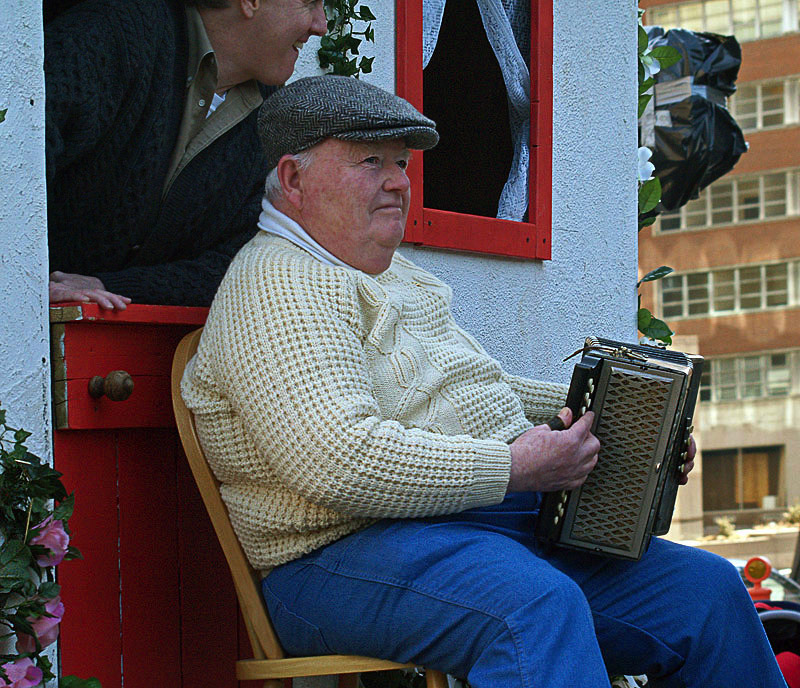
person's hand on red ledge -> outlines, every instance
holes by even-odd
[[[50,303],[57,303],[74,301],[85,302],[95,302],[102,308],[109,310],[124,310],[131,301],[129,297],[115,294],[106,290],[101,280],[95,277],[57,271],[50,273],[49,290],[49,297]]]

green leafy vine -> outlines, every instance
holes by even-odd
[[[374,57],[358,56],[362,41],[374,42],[374,31],[371,22],[377,19],[368,6],[359,5],[359,0],[325,0],[325,9],[327,17],[327,34],[321,38],[318,57],[321,68],[330,70],[331,74],[356,77],[371,72]]]

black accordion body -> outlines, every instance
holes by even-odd
[[[583,485],[575,490],[545,493],[535,533],[542,542],[634,560],[638,560],[647,548],[652,535],[664,535],[670,527],[680,477],[687,454],[691,425],[702,373],[703,358],[657,347],[628,344],[592,337],[585,341],[582,358],[575,366],[566,404],[576,419],[591,409],[595,414],[592,430],[601,443],[598,462]]]

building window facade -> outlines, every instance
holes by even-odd
[[[701,401],[714,402],[725,402],[763,398],[785,397],[800,392],[800,349],[763,353],[744,356],[710,359],[706,361],[701,379],[699,397]]]
[[[800,305],[800,261],[794,261],[717,269],[700,272],[669,275],[660,282],[659,287],[662,318],[709,317],[747,311],[782,308]]]
[[[676,5],[661,6],[648,9],[645,15],[646,24],[663,26],[665,28],[683,28],[695,31],[704,31],[727,35],[734,35],[741,42],[767,38],[798,30],[798,0],[697,0]]]
[[[772,508],[786,505],[780,489],[780,476],[783,459],[783,446],[768,446],[704,451],[702,455],[703,471],[704,475],[714,477],[703,481],[703,511],[721,511]]]
[[[664,232],[701,229],[726,224],[735,224],[793,217],[800,214],[800,170],[794,169],[721,179],[702,191],[698,198],[690,201],[678,210],[664,213],[659,217],[657,231]]]
[[[728,101],[728,108],[743,131],[753,131],[797,124],[800,120],[800,76],[793,76],[785,79],[742,83],[737,85],[737,91]]]

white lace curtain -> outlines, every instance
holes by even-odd
[[[530,0],[476,0],[487,36],[500,67],[507,91],[511,134],[514,150],[510,171],[498,204],[497,218],[521,221],[526,213],[528,201],[529,141],[530,117],[530,76],[528,62],[530,51]],[[423,68],[427,65],[435,49],[447,0],[423,0]]]

